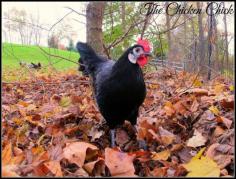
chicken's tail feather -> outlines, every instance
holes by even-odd
[[[79,64],[80,64],[79,69],[79,71],[83,71],[81,72],[86,76],[93,73],[96,69],[96,64],[102,60],[97,56],[97,55],[93,49],[87,44],[86,43],[78,42],[76,46],[77,49],[80,55]]]

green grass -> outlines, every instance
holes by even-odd
[[[40,62],[43,68],[47,69],[46,68],[50,66],[53,66],[55,69],[60,70],[66,70],[72,68],[77,68],[78,66],[77,64],[55,57],[50,56],[45,53],[37,46],[20,45],[16,44],[7,43],[3,43],[2,46],[2,70],[4,71],[13,70],[20,67],[19,62],[22,61],[28,63],[32,63],[30,62],[36,63]],[[77,62],[79,58],[79,54],[75,52],[65,51],[66,50],[61,50],[50,48],[42,47],[42,49],[51,54],[54,55],[60,56],[71,60],[75,62]],[[53,64],[53,65],[50,65],[50,63]]]

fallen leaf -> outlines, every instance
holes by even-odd
[[[42,163],[38,165],[34,167],[33,166],[33,171],[36,177],[37,176],[46,176],[49,172],[51,170],[47,169],[49,168],[47,167]]]
[[[182,103],[182,101],[179,101],[173,105],[174,108],[176,113],[178,113],[182,115],[184,115],[186,112],[187,111],[186,108]]]
[[[160,168],[154,168],[154,170],[150,172],[152,176],[159,177],[164,177],[166,175],[168,167],[162,167]]]
[[[216,106],[211,106],[209,109],[210,111],[216,115],[219,115],[220,112]]]
[[[43,146],[39,145],[41,146],[37,146],[32,148],[31,149],[33,155],[37,155],[44,152],[44,150]]]
[[[11,107],[6,105],[2,105],[2,109],[7,111],[10,112],[11,111]]]
[[[206,148],[207,147],[202,147],[204,148],[201,148],[199,152],[191,159],[195,160],[193,159],[199,159],[203,154]]]
[[[29,104],[26,109],[28,110],[26,111],[32,111],[36,109],[36,106],[33,104]]]
[[[167,175],[166,173],[167,177],[174,177],[174,175],[176,171],[176,170],[172,168],[168,168],[167,171]]]
[[[222,169],[220,172],[220,174],[224,176],[228,175],[228,171],[226,169]]]
[[[60,106],[64,107],[68,107],[71,103],[71,98],[69,97],[63,96],[60,101],[59,104]]]
[[[22,106],[25,107],[29,106],[29,103],[28,103],[24,101],[20,100],[17,104]]]
[[[193,156],[192,154],[191,156],[191,148],[190,147],[186,147],[184,148],[178,152],[178,155],[182,163],[185,163],[190,161]]]
[[[116,132],[116,140],[115,138],[117,145],[122,146],[130,140],[130,138],[127,133],[127,132],[121,129],[117,129]]]
[[[232,155],[226,155],[218,154],[220,155],[216,155],[214,158],[214,160],[218,165],[220,169],[223,169],[224,168],[231,163],[232,160],[233,162],[234,156]]]
[[[172,133],[169,131],[168,131],[165,129],[161,127],[159,127],[159,133],[161,137],[161,140],[163,144],[168,145],[172,143],[176,138],[176,136]]]
[[[231,163],[232,158],[233,160],[233,155],[229,155],[230,151],[231,149],[232,151],[232,146],[231,146],[224,144],[215,143],[211,145],[208,149],[206,153],[206,156],[214,160],[218,165],[220,169],[222,169],[224,168]],[[224,153],[226,154],[221,154]]]
[[[13,152],[15,156],[20,155],[23,153],[22,149],[18,148],[19,147],[14,147],[13,150]]]
[[[181,144],[174,144],[170,150],[172,152],[178,151],[182,149],[184,146]]]
[[[39,114],[36,114],[32,116],[32,121],[40,121],[41,117]]]
[[[55,94],[49,99],[54,100],[57,102],[60,102],[61,98],[61,96],[57,94]]]
[[[197,96],[209,95],[208,94],[208,90],[200,88],[192,88],[194,89],[189,89],[179,95],[181,95],[187,93],[193,93]]]
[[[60,161],[62,159],[63,155],[63,151],[62,146],[61,144],[56,144],[58,145],[52,146],[48,149],[48,153],[50,157],[51,160]]]
[[[206,110],[203,114],[202,117],[206,119],[211,121],[215,119],[215,117],[214,112],[213,114],[210,110]]]
[[[5,165],[7,166],[3,165],[2,168],[2,176],[5,177],[21,177],[14,171],[18,168],[17,167],[16,165]]]
[[[232,121],[226,118],[221,116],[222,117],[217,117],[216,121],[217,119],[217,122],[223,123],[229,130],[232,124]]]
[[[9,144],[5,146],[2,152],[2,159],[3,165],[6,165],[11,164],[12,156],[12,143],[10,142]]]
[[[92,128],[89,133],[89,134],[87,135],[92,137],[91,141],[93,142],[97,139],[101,137],[104,133],[104,131],[103,130],[99,130],[95,127],[92,127]]]
[[[164,150],[164,151],[156,153],[153,153],[152,158],[152,160],[167,160],[168,159],[170,155],[170,151],[168,150]]]
[[[167,101],[164,107],[164,109],[166,113],[167,116],[172,116],[175,112],[175,110],[173,104],[171,102]]]
[[[217,152],[218,151],[225,154],[233,154],[234,152],[234,146],[226,144],[222,144],[216,147]]]
[[[225,98],[220,101],[220,104],[223,108],[228,109],[234,109],[234,96],[233,95],[229,96],[228,96],[226,100]]]
[[[218,126],[217,125],[213,133],[213,136],[218,137],[224,133],[225,131],[222,127]]]
[[[74,175],[76,176],[74,177],[79,177],[77,176],[81,177],[79,176],[85,177],[89,177],[89,175],[83,168],[79,168],[79,169],[75,171]]]
[[[213,159],[216,153],[215,149],[220,145],[219,143],[215,143],[211,145],[206,152],[206,157],[208,157],[212,159]]]
[[[70,163],[74,163],[78,165],[80,167],[82,167],[84,164],[86,156],[86,152],[88,148],[92,149],[93,150],[97,150],[99,149],[95,146],[89,143],[83,142],[76,142],[72,143],[69,143],[63,150],[63,154],[64,158],[68,160]]]
[[[210,96],[203,96],[200,98],[202,103],[205,104],[213,105],[214,101],[214,99]]]
[[[57,177],[62,177],[63,175],[61,169],[60,162],[58,161],[48,161],[50,162],[45,162],[44,165]]]
[[[198,110],[199,104],[196,99],[195,99],[192,104],[190,109],[192,113],[193,112],[196,112]]]
[[[234,91],[234,86],[232,85],[229,86],[230,91]]]
[[[202,86],[202,82],[200,80],[196,79],[193,84],[194,87],[201,87]]]
[[[98,176],[102,176],[102,174],[105,174],[105,163],[104,159],[101,158],[97,159],[98,160],[91,162],[87,163],[82,167],[91,175]]]
[[[13,165],[18,165],[22,163],[25,158],[24,154],[22,152],[22,154],[15,156],[12,158],[11,163]]]
[[[190,162],[186,164],[183,164],[184,168],[186,168],[188,171],[187,177],[219,177],[220,175],[220,169],[216,163],[211,159],[207,157],[201,156],[203,152],[203,150],[200,150],[198,154],[190,160]]]
[[[197,147],[205,145],[205,144],[207,140],[203,135],[202,137],[202,134],[195,129],[194,132],[194,136],[190,138],[187,142],[187,146],[192,147]]]
[[[141,117],[143,118],[139,118],[138,123],[138,130],[137,139],[140,140],[146,139],[147,142],[154,141],[152,140],[156,137],[152,137],[156,135],[157,131],[156,125],[158,125],[157,122],[157,120],[153,118],[149,117]],[[150,132],[151,131],[153,132]],[[158,136],[157,137],[158,139]]]
[[[115,150],[110,148],[106,148],[105,151],[105,164],[108,168],[110,170],[111,176],[120,176],[118,177],[125,176],[137,176],[133,173],[135,173],[135,171],[133,163],[133,158],[134,160],[135,155],[130,155],[126,153]]]

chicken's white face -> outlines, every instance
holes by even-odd
[[[128,58],[131,63],[136,64],[138,59],[140,56],[145,54],[145,53],[142,47],[136,47],[131,50],[133,51],[128,54]]]
[[[144,67],[145,63],[146,65],[148,61],[147,57],[150,56],[151,56],[150,51],[145,52],[144,48],[142,46],[138,45],[137,45],[131,49],[128,55],[128,59],[132,64],[136,64],[137,63],[140,67]]]

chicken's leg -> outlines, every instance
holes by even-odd
[[[146,152],[147,148],[147,144],[146,141],[141,139],[137,139],[138,145],[139,148],[145,150]],[[136,135],[136,139],[137,138],[138,128],[137,130],[137,125],[133,125],[131,124],[130,126],[130,123],[127,125],[131,127],[131,131],[132,129]]]
[[[111,145],[112,148],[116,146],[115,143],[115,129],[111,129],[110,131]]]
[[[147,148],[147,144],[146,141],[141,139],[137,139],[138,145],[139,148],[145,150],[146,152]],[[136,133],[136,137],[137,137],[138,129],[137,130],[137,125],[134,125],[133,128]]]

